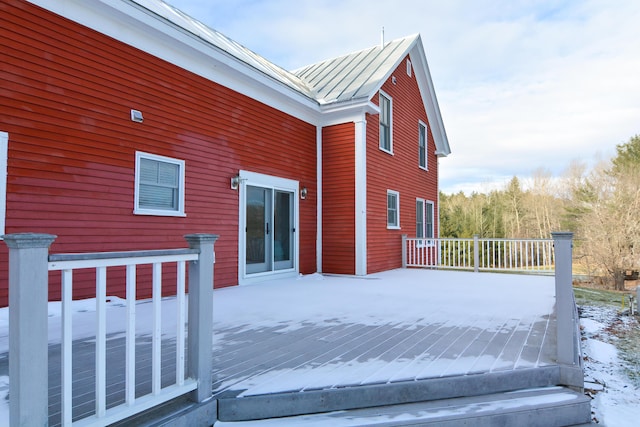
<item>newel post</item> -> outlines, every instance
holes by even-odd
[[[191,394],[191,399],[197,402],[201,402],[211,397],[212,393],[212,341],[214,266],[215,260],[214,245],[219,236],[211,234],[191,234],[184,236],[191,249],[200,249],[199,260],[189,263],[188,308],[188,376],[197,379],[198,387]]]
[[[48,425],[48,249],[57,236],[48,234],[28,233],[19,233],[2,236],[9,249],[9,328],[10,426],[42,425]]]
[[[406,268],[407,266],[407,234],[402,234],[402,246],[401,250],[402,258],[402,268]]]
[[[574,349],[574,331],[573,333],[575,319],[573,318],[572,269],[572,241],[573,233],[569,232],[553,232],[552,236],[554,240],[555,260],[555,282],[556,302],[558,363],[565,365],[573,365],[575,360]]]
[[[473,249],[474,253],[474,272],[479,272],[480,254],[479,239],[479,235],[477,234],[473,234],[474,245]]]

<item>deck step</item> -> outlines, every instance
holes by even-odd
[[[426,379],[422,380],[307,391],[245,396],[214,396],[218,401],[218,419],[222,421],[243,421],[319,413],[412,403],[472,396],[478,396],[511,391],[559,385],[559,366],[549,366],[540,368]]]
[[[585,395],[563,387],[556,386],[478,396],[454,398],[384,406],[288,417],[246,421],[217,421],[213,427],[287,427],[291,426],[310,427],[330,426],[335,427],[359,427],[372,426],[381,427],[404,426],[454,427],[461,426],[487,427],[504,426],[554,427],[590,424],[590,399]]]

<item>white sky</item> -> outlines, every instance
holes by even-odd
[[[592,162],[598,155],[609,157],[615,153],[615,146],[640,133],[640,26],[640,2],[633,0],[565,0],[561,1],[489,0],[398,0],[393,2],[374,0],[234,0],[166,0],[171,4],[286,69],[291,69],[379,44],[383,26],[386,40],[421,33],[453,154],[441,161],[441,189],[447,193],[461,191],[484,191],[503,184],[515,175],[524,179],[537,169],[543,168],[555,175],[561,174],[573,160]]]

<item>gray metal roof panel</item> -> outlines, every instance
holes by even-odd
[[[132,0],[137,4],[208,43],[272,78],[290,87],[311,98],[315,98],[314,94],[303,80],[286,70],[278,66],[226,36],[193,18],[162,0]]]
[[[399,62],[409,51],[419,36],[416,35],[395,40],[380,46],[370,48],[339,57],[319,62],[293,71],[298,77],[304,80],[322,104],[336,103],[373,96],[377,90],[382,84],[389,73],[393,71]]]

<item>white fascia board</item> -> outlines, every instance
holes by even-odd
[[[275,80],[254,68],[181,28],[165,20],[133,2],[120,0],[28,0],[33,3],[48,10],[150,54],[265,104],[309,123],[318,124],[322,117],[318,103],[292,88]]]
[[[443,157],[449,155],[451,152],[440,110],[430,73],[426,57],[421,41],[415,44],[409,53],[420,92],[427,115],[436,146],[436,155]]]

